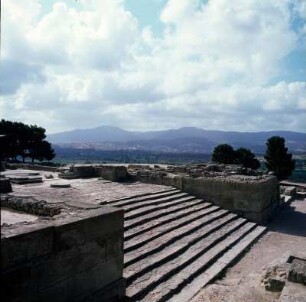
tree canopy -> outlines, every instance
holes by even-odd
[[[292,158],[292,154],[288,153],[288,148],[285,147],[285,138],[277,136],[273,136],[267,140],[266,146],[267,146],[266,152],[264,157],[266,161],[265,163],[268,170],[273,172],[279,180],[287,179],[292,173],[295,168],[295,162]]]
[[[226,144],[222,144],[215,147],[212,155],[212,159],[214,162],[228,164],[232,164],[236,162],[236,156],[235,151],[231,145]]]
[[[255,170],[259,168],[260,164],[258,160],[256,159],[255,154],[251,152],[251,150],[244,148],[239,148],[236,150],[230,145],[226,144],[223,144],[216,146],[214,150],[212,155],[212,159],[214,162],[228,164],[240,164],[244,167],[246,168],[250,168]]]
[[[0,133],[1,137],[0,154],[1,158],[5,158],[16,159],[19,155],[24,162],[26,158],[31,158],[32,162],[35,160],[43,161],[41,160],[51,160],[54,158],[55,154],[50,143],[46,140],[45,129],[36,125],[30,125],[24,124],[20,122],[13,122],[2,119],[0,122]]]
[[[236,153],[236,159],[237,163],[242,165],[242,166],[246,168],[250,168],[254,170],[257,170],[260,166],[260,162],[256,158],[254,153],[252,153],[250,149],[242,148],[243,147],[239,148],[235,151]]]

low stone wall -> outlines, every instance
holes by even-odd
[[[235,212],[248,219],[258,222],[265,222],[271,218],[279,206],[279,188],[277,180],[274,176],[248,176],[236,175],[225,177],[191,177],[185,174],[180,175],[161,171],[143,171],[134,176],[138,181],[163,185],[172,186],[182,191],[204,199],[221,207]]]
[[[102,166],[98,166],[94,167],[96,176],[101,177],[107,180],[119,182],[127,181],[129,178],[128,171],[127,173],[127,168],[124,166],[100,165]]]
[[[117,301],[125,295],[125,283],[122,277],[123,271],[123,210],[107,207],[103,207],[95,210],[85,211],[73,216],[58,218],[52,223],[25,225],[2,232],[1,245],[1,295],[2,301],[42,301],[46,302],[83,301],[91,302],[100,301]]]
[[[46,202],[47,201],[41,200],[37,200],[33,198],[29,197],[4,196],[1,196],[1,207],[4,207],[36,215],[45,216],[54,216],[60,214],[62,208],[57,205],[51,205]]]
[[[89,165],[72,165],[69,170],[71,172],[76,174],[80,178],[87,178],[94,177],[95,175],[95,170],[93,166]]]
[[[204,199],[211,202],[221,207],[238,213],[244,217],[257,222],[265,222],[273,215],[279,204],[279,198],[278,183],[275,177],[266,177],[258,180],[246,177],[243,180],[238,178],[227,178],[223,179],[215,178],[198,178],[184,177],[182,187],[183,191]]]
[[[5,166],[8,169],[22,169],[39,171],[54,172],[58,172],[59,170],[59,168],[57,167],[45,166],[33,164],[21,163],[16,164],[10,163],[6,163]]]

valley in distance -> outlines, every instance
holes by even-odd
[[[192,127],[188,127],[159,131],[149,131],[145,132],[135,131],[128,131],[117,127],[107,126],[101,126],[96,128],[86,129],[77,129],[48,135],[47,139],[51,142],[56,154],[55,162],[62,163],[117,163],[172,164],[186,164],[204,162],[209,162],[213,148],[220,144],[229,144],[235,148],[243,147],[249,149],[256,154],[259,160],[263,159],[266,148],[266,142],[269,137],[274,136],[280,136],[285,138],[289,152],[293,153],[296,163],[296,168],[291,179],[306,182],[306,133],[287,131],[243,132],[208,130]]]

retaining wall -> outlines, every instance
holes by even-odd
[[[93,211],[84,211],[75,217],[70,216],[55,220],[52,225],[46,224],[23,225],[22,227],[14,229],[2,236],[1,241],[1,295],[2,301],[42,301],[46,302],[83,301],[89,302],[102,301],[117,301],[125,295],[125,282],[122,277],[123,273],[123,211],[113,208],[104,207]]]
[[[222,178],[216,177],[201,177],[195,178],[184,175],[157,173],[144,173],[136,178],[142,182],[171,186],[200,198],[202,198],[221,207],[235,212],[248,219],[262,223],[268,221],[275,213],[279,206],[279,186],[277,180],[274,176],[266,176],[259,178],[248,176],[237,178],[231,176]]]

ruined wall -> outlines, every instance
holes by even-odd
[[[113,181],[117,181],[119,182],[128,180],[128,176],[127,169],[125,166],[120,166],[104,165],[100,165],[102,166],[98,166],[94,167],[95,171],[95,175],[103,178],[107,180]]]
[[[231,178],[227,179],[211,178],[198,178],[184,177],[182,188],[183,191],[205,199],[223,208],[231,210],[238,213],[242,216],[257,222],[265,222],[273,215],[279,204],[278,184],[275,177],[268,177],[255,181],[242,180]]]
[[[116,301],[125,295],[125,283],[122,277],[123,271],[123,211],[117,209],[104,207],[93,211],[83,212],[77,216],[70,216],[55,220],[51,225],[47,223],[43,225],[27,225],[7,231],[1,238],[1,273],[2,283],[1,295],[2,301],[42,301],[46,302],[77,301],[86,301],[90,302],[99,301]]]
[[[179,175],[171,173],[148,171],[144,171],[135,176],[141,182],[172,186],[182,191],[204,199],[226,209],[236,212],[244,217],[257,222],[265,222],[273,216],[279,205],[279,192],[277,179],[273,176],[263,176],[259,177],[236,175],[225,177],[191,177],[185,174]]]

